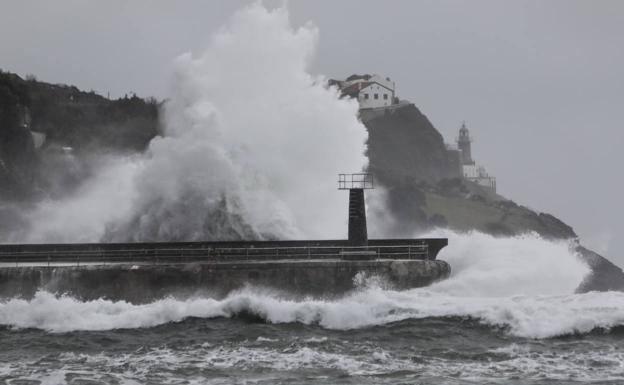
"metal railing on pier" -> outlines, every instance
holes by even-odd
[[[169,247],[102,249],[45,249],[0,251],[0,266],[57,265],[91,265],[132,263],[149,264],[243,262],[251,261],[308,260],[339,259],[429,259],[429,251],[427,242],[420,244],[409,244],[354,247],[346,246],[308,246],[274,247]]]

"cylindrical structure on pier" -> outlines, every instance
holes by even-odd
[[[348,241],[351,246],[367,246],[368,242],[366,216],[365,205],[364,190],[374,188],[373,178],[371,174],[363,173],[357,173],[353,174],[339,174],[339,190],[349,190],[348,223]]]
[[[351,245],[356,246],[367,246],[368,242],[367,231],[367,226],[365,206],[364,195],[364,189],[360,188],[354,188],[349,190],[349,203],[348,214],[349,218],[348,229],[348,239]]]

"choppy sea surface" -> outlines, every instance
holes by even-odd
[[[624,327],[624,295],[613,293],[593,293],[541,298],[542,303],[534,303],[535,298],[516,297],[496,305],[467,303],[465,313],[445,314],[444,306],[461,306],[452,300],[437,310],[439,315],[431,316],[431,292],[393,292],[370,288],[336,302],[280,300],[270,295],[244,291],[221,301],[198,299],[183,301],[170,299],[142,305],[101,301],[86,303],[41,292],[31,301],[12,300],[0,304],[0,319],[5,326],[0,328],[0,383],[13,384],[231,384],[542,384],[624,384]],[[600,320],[600,313],[617,313],[616,319]],[[577,317],[568,323],[563,323],[566,317]],[[415,305],[405,306],[411,296]]]
[[[452,277],[429,287],[395,292],[374,279],[366,281],[358,289],[337,299],[310,298],[252,286],[218,299],[205,295],[183,299],[171,297],[141,304],[102,299],[84,302],[71,297],[42,292],[29,299],[0,297],[0,384],[549,384],[624,384],[624,292],[574,293],[590,270],[564,242],[552,243],[535,236],[499,239],[479,234],[462,235],[452,235],[450,246],[439,255],[453,266]]]

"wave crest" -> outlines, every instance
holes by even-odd
[[[143,305],[136,305],[121,301],[115,302],[102,299],[84,302],[65,296],[58,297],[46,292],[39,292],[32,300],[12,299],[0,304],[0,324],[18,328],[36,328],[56,332],[67,332],[81,330],[109,330],[114,329],[151,327],[171,322],[178,322],[190,317],[212,318],[251,315],[270,323],[291,323],[316,324],[329,329],[351,329],[385,324],[408,319],[420,319],[432,317],[469,317],[494,327],[502,327],[515,336],[530,338],[544,338],[577,333],[587,333],[597,328],[607,329],[624,325],[624,293],[615,292],[575,294],[559,296],[518,296],[506,298],[456,297],[440,294],[430,290],[413,290],[401,292],[370,288],[335,301],[282,299],[268,293],[258,293],[253,287],[233,294],[222,300],[203,298],[180,300],[170,298]]]

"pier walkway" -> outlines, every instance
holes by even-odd
[[[205,263],[256,261],[302,260],[327,260],[331,259],[344,260],[387,259],[432,260],[436,258],[438,251],[447,244],[446,239],[382,239],[368,241],[368,245],[355,247],[343,240],[292,241],[201,242],[179,242],[84,244],[54,244],[0,245],[0,267],[115,264],[136,263],[142,264]]]

